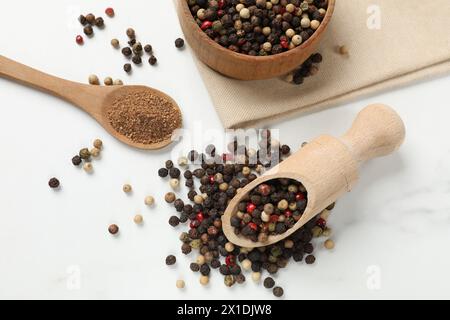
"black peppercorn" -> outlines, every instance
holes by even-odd
[[[263,283],[265,288],[270,289],[274,287],[275,286],[275,282],[273,278],[269,277],[267,277],[264,281]]]
[[[200,269],[200,273],[205,276],[208,276],[210,274],[210,270],[211,270],[209,266],[205,263],[206,264],[201,265]]]
[[[132,68],[131,64],[127,63],[128,64],[125,64],[123,68],[126,73],[127,71],[127,73],[131,72]]]
[[[164,168],[160,168],[158,171],[158,173],[159,177],[163,177],[161,178],[167,177],[169,172],[168,169]]]
[[[75,166],[79,166],[82,162],[82,160],[80,156],[77,155],[73,157],[72,160],[72,164]]]
[[[104,19],[101,17],[99,17],[95,19],[95,25],[100,28],[103,28],[104,26]]]
[[[86,35],[89,36],[93,35],[93,28],[89,25],[87,26],[85,26],[83,30]]]
[[[134,55],[132,58],[132,62],[137,65],[138,65],[142,63],[142,58],[138,55]]]
[[[198,272],[200,269],[200,265],[196,263],[191,263],[190,265],[190,269],[194,272]]]
[[[151,45],[147,44],[146,46],[145,44],[144,51],[147,53],[152,53],[153,49]]]
[[[180,38],[179,38],[175,40],[175,44],[176,48],[180,48],[179,49],[184,47],[184,40]]]
[[[191,253],[192,249],[192,247],[187,243],[183,243],[183,244],[181,248],[182,253],[186,255],[190,253]]]
[[[305,262],[308,264],[313,264],[315,261],[315,256],[313,255],[309,255],[305,258]]]
[[[173,255],[169,255],[168,257],[167,255],[165,262],[166,260],[166,265],[174,265],[176,262],[176,257]]]
[[[94,25],[95,23],[95,19],[96,19],[95,15],[91,14],[93,13],[88,13],[90,14],[87,14],[85,18],[86,18],[86,20],[89,24]]]
[[[132,51],[130,47],[126,47],[122,49],[122,54],[127,57],[131,56],[132,55]]]
[[[284,294],[284,290],[280,287],[276,287],[273,289],[273,293],[275,297],[282,297]]]
[[[291,151],[289,146],[287,145],[282,145],[280,151],[281,149],[281,153],[284,155],[288,155],[290,152]]]
[[[58,179],[56,178],[51,178],[48,183],[48,186],[49,184],[50,188],[55,189],[59,187],[60,185],[60,183]]]
[[[169,171],[169,175],[171,178],[178,179],[180,177],[181,173],[179,169],[174,167],[172,169],[171,167]]]
[[[129,39],[128,44],[131,48],[132,47],[137,43],[137,40],[134,38],[130,40]]]
[[[180,219],[176,216],[171,216],[169,219],[169,224],[173,227],[175,227],[179,225],[180,221]]]
[[[84,26],[88,23],[86,17],[84,15],[80,15],[79,18],[79,22]]]
[[[157,59],[153,54],[149,59],[149,64],[151,65],[155,65],[157,63]]]

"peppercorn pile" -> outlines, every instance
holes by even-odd
[[[86,15],[80,15],[78,19],[80,23],[84,28],[83,29],[84,34],[89,37],[93,37],[94,33],[94,31],[93,27],[96,27],[100,29],[103,29],[105,25],[104,19],[101,17],[96,17],[94,14],[90,13]],[[114,15],[114,11],[112,8],[108,8],[104,11],[108,16],[112,18]],[[84,39],[81,35],[77,35],[76,40],[77,44],[82,45],[84,44]]]
[[[206,0],[187,0],[191,12],[199,27],[214,41],[224,47],[239,53],[255,56],[262,56],[278,54],[295,48],[310,38],[319,27],[325,16],[328,5],[328,0]]]
[[[286,179],[277,179],[260,185],[250,192],[244,200],[239,203],[237,213],[231,219],[231,225],[235,228],[234,232],[254,241],[266,242],[269,236],[281,234],[292,228],[301,217],[307,205],[306,195],[306,191],[302,184],[294,180]]]
[[[224,277],[224,284],[229,287],[246,281],[245,271],[251,272],[251,279],[256,282],[260,281],[264,270],[271,274],[275,274],[287,265],[291,258],[297,262],[303,261],[307,264],[314,264],[314,260],[312,238],[330,234],[330,230],[325,226],[329,211],[325,210],[320,216],[312,220],[286,239],[275,244],[251,250],[237,246],[228,241],[223,232],[221,218],[229,202],[241,188],[257,178],[257,174],[262,173],[265,169],[275,165],[290,153],[290,147],[279,143],[270,137],[270,131],[263,129],[258,151],[239,144],[235,141],[228,145],[229,153],[219,154],[213,145],[207,146],[205,154],[192,150],[187,156],[195,170],[185,168],[183,175],[186,185],[189,189],[186,203],[173,192],[166,193],[165,200],[173,205],[178,214],[169,217],[169,223],[173,228],[188,222],[189,230],[180,234],[182,253],[188,255],[194,250],[198,252],[198,256],[190,266],[191,271],[200,273],[200,284],[208,285],[211,270],[216,268]],[[286,186],[289,200],[286,209],[283,202],[282,208],[285,216],[291,202],[300,207],[294,209],[292,204],[292,211],[299,210],[306,205],[306,192],[301,184],[287,180],[272,182],[264,192],[271,196],[277,193],[279,203],[283,196],[277,190],[281,185],[281,193],[286,193]],[[181,172],[170,159],[163,168],[159,169],[158,174],[161,178],[181,179]],[[271,290],[276,297],[280,297],[285,293],[281,287],[275,287],[275,282],[271,277],[264,279],[264,287]],[[257,207],[247,208],[248,203],[245,203],[245,210],[250,209],[252,215],[257,209],[263,212]],[[181,157],[178,162],[186,166],[186,157]],[[196,181],[200,184],[197,190],[195,187]],[[273,212],[283,211],[275,207]],[[326,248],[332,248],[331,242]]]

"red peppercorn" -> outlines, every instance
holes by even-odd
[[[204,21],[201,26],[201,29],[204,31],[212,27],[213,23],[212,22],[207,20],[208,21]]]
[[[84,40],[82,36],[81,35],[77,35],[76,38],[76,43],[80,45],[82,45],[84,42]]]
[[[284,7],[283,6],[280,10],[280,14],[282,15],[286,12],[286,8]]]
[[[190,225],[190,229],[192,229],[196,228],[194,221],[196,220],[192,221],[191,220],[189,227]]]
[[[236,264],[236,260],[234,255],[228,255],[225,260],[226,265],[230,267],[235,265]]]
[[[258,227],[257,227],[256,223],[250,222],[248,225],[252,230],[257,231]]]
[[[248,203],[246,209],[247,213],[251,213],[250,214],[256,209],[256,205],[252,203]]]
[[[285,49],[286,49],[290,46],[289,45],[288,41],[283,39],[283,40],[280,41],[280,45]]]
[[[269,194],[271,190],[270,186],[266,184],[261,184],[258,188],[259,193],[263,196],[265,196],[269,195]]]
[[[218,7],[219,9],[223,9],[224,5],[225,5],[225,1],[223,0],[219,0],[218,3]]]
[[[209,180],[210,184],[214,184],[215,182],[214,176],[212,174],[210,177],[209,175]]]
[[[105,10],[105,12],[107,16],[112,17],[115,15],[115,12],[113,8],[109,7]]]
[[[225,15],[225,11],[220,9],[220,10],[217,11],[217,15],[220,17],[223,17]]]
[[[326,225],[326,220],[322,218],[320,218],[316,221],[316,225],[322,228],[323,229],[325,229]]]
[[[291,217],[292,216],[292,212],[289,210],[285,210],[284,215],[287,217]]]
[[[297,193],[296,196],[296,201],[299,201],[305,199],[305,198],[304,194],[300,193]]]
[[[198,212],[200,213],[197,213],[196,217],[197,221],[201,222],[200,223],[204,220],[204,216],[202,212]]]
[[[270,218],[270,222],[277,222],[279,220],[279,216],[277,215],[271,215]]]

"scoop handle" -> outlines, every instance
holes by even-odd
[[[341,139],[349,148],[356,160],[361,163],[368,160],[390,154],[399,148],[402,144],[405,138],[405,127],[403,122],[398,113],[388,106],[381,104],[373,104],[365,108],[359,113],[354,121],[352,126]]]

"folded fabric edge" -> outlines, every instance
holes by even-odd
[[[224,127],[232,129],[241,128],[260,127],[278,122],[289,117],[303,115],[321,111],[327,108],[334,107],[379,93],[388,91],[399,88],[432,78],[436,78],[450,73],[450,60],[448,60],[416,70],[391,78],[359,88],[344,94],[333,97],[295,109],[280,113],[276,115],[250,121],[236,122],[223,120],[219,115],[219,117]],[[209,93],[212,99],[214,104],[214,97]]]

